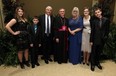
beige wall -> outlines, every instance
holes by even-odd
[[[25,9],[27,14],[31,16],[43,14],[44,12],[45,7],[49,5],[53,7],[53,14],[57,14],[59,8],[63,8],[62,7],[66,9],[66,16],[70,17],[71,13],[73,7],[76,6],[80,9],[81,14],[82,14],[83,8],[86,6],[91,7],[92,5],[92,0],[20,0],[21,3],[24,3],[24,9]]]

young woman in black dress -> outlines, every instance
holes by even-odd
[[[6,26],[6,28],[15,38],[18,51],[18,57],[20,65],[20,66],[23,70],[25,68],[23,62],[23,52],[24,54],[25,59],[25,63],[29,68],[30,65],[28,61],[28,50],[29,46],[28,41],[29,43],[28,39],[29,41],[28,35],[29,35],[27,31],[27,27],[28,25],[27,20],[24,15],[24,11],[22,7],[17,7],[15,11],[15,15],[13,19],[11,19],[11,22],[10,20]]]

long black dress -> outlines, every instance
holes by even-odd
[[[15,32],[16,31],[20,31],[20,34],[13,37],[15,37],[15,43],[17,47],[18,51],[28,49],[29,47],[29,33],[27,32],[28,30],[27,31],[28,27],[28,23],[25,21],[26,22],[20,21],[16,18],[14,19],[16,19],[16,23],[11,29]]]
[[[67,30],[68,24],[68,19],[67,18],[63,18],[59,16],[56,16],[54,24],[54,27],[55,31],[54,29],[55,34],[54,32],[55,39],[58,38],[59,38],[59,43],[56,42],[55,45],[54,59],[56,61],[59,63],[66,63],[67,62],[68,54],[68,45],[67,47],[68,43],[67,45],[68,41],[68,28]],[[64,31],[63,28],[66,27],[66,28]]]

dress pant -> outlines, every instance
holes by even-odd
[[[102,52],[103,48],[103,45],[94,45],[92,46],[91,59],[91,65],[93,66],[101,64],[100,63],[100,56]]]
[[[34,64],[38,63],[38,47],[32,47],[31,50],[31,63]]]
[[[48,60],[50,57],[51,52],[52,48],[52,38],[50,34],[49,37],[46,33],[44,36],[43,43],[42,42],[43,46],[43,55],[45,60]]]

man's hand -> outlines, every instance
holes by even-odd
[[[56,38],[56,42],[59,43],[59,38]]]
[[[30,44],[30,47],[33,47],[33,44]]]

